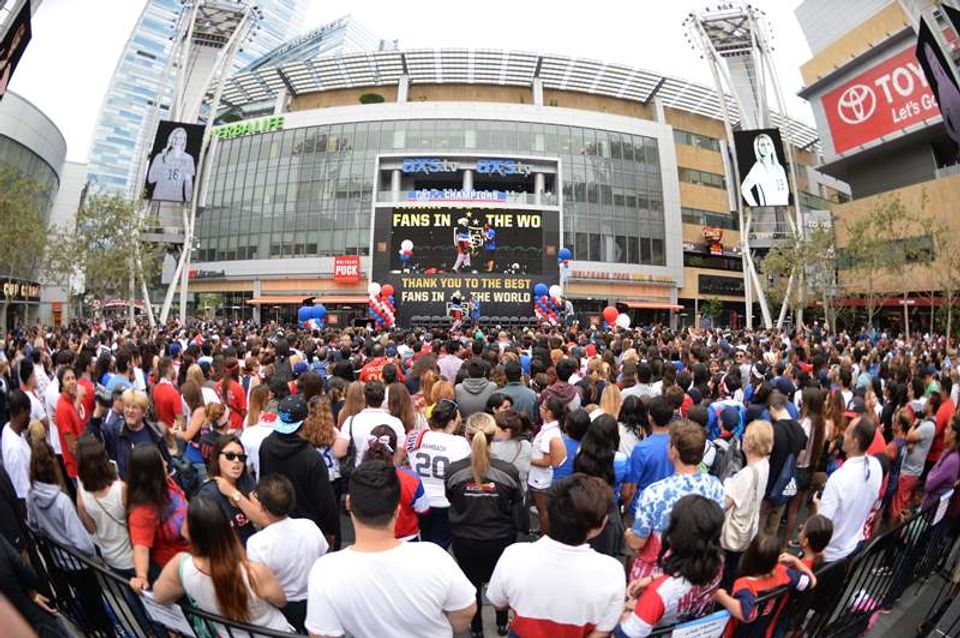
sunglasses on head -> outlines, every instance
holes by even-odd
[[[455,409],[458,409],[458,404],[456,401],[448,399],[441,399],[438,403],[437,407],[444,406],[451,406]]]
[[[245,463],[247,459],[247,455],[243,453],[227,452],[220,453],[229,461],[233,462],[238,460]]]

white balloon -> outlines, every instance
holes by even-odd
[[[558,300],[561,298],[562,290],[560,286],[555,284],[555,285],[550,286],[549,291],[549,296],[553,299]]]
[[[368,292],[371,296],[375,297],[379,296],[381,289],[381,285],[375,282],[371,282],[368,287]]]
[[[408,251],[412,250],[414,245],[412,241],[408,239],[402,241],[400,246],[402,251]]]
[[[617,318],[615,322],[618,327],[625,328],[629,328],[631,324],[631,320],[630,316],[622,312]]]

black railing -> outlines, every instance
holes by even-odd
[[[777,613],[773,635],[794,638],[844,638],[862,635],[876,621],[881,610],[918,601],[904,599],[910,586],[938,577],[937,594],[916,635],[960,636],[960,553],[957,542],[960,531],[960,491],[942,509],[939,517],[936,508],[920,513],[867,542],[847,559],[827,565],[817,571],[818,585],[812,591],[796,593],[780,587],[759,597],[756,608]],[[114,638],[191,635],[152,618],[142,599],[129,587],[128,581],[108,568],[100,560],[54,542],[38,534],[33,536],[35,563],[43,572],[59,611],[87,636]],[[166,610],[186,620],[196,638],[289,638],[292,634],[238,623],[198,609],[185,600]],[[652,636],[668,637],[678,626],[656,629]],[[774,617],[763,614],[753,622],[770,624]]]

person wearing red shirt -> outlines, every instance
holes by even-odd
[[[247,411],[247,403],[246,394],[239,380],[239,360],[235,357],[229,357],[224,361],[223,378],[216,384],[215,389],[222,402],[229,408],[229,420],[231,429],[240,431],[243,427]]]
[[[172,360],[167,357],[163,357],[158,364],[158,372],[159,382],[153,387],[152,398],[158,422],[164,424],[170,429],[176,424],[178,417],[182,416],[183,404],[181,396],[173,384],[175,377],[175,372]]]
[[[61,391],[56,407],[56,420],[64,464],[68,475],[72,480],[76,481],[77,475],[77,464],[75,454],[76,440],[83,434],[83,426],[80,411],[83,409],[77,396],[77,382],[74,370],[69,367],[62,367],[58,379]]]
[[[395,363],[392,359],[385,356],[384,347],[378,343],[373,346],[371,350],[371,360],[364,365],[360,373],[360,381],[365,383],[369,381],[381,381],[383,369],[388,364]],[[397,365],[397,381],[401,382],[405,382],[405,377],[402,371],[401,366]]]
[[[926,459],[926,464],[931,465],[938,460],[943,452],[945,446],[944,439],[945,433],[956,410],[956,406],[951,398],[952,382],[949,377],[944,377],[941,381],[941,393],[942,401],[940,406],[935,415],[935,424],[936,432],[930,449]]]
[[[83,410],[81,417],[82,422],[85,430],[94,411],[95,397],[95,386],[92,380],[92,376],[94,369],[94,359],[90,350],[84,349],[79,355],[75,372],[79,375],[77,379],[78,393]]]

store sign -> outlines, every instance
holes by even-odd
[[[479,174],[497,174],[501,176],[516,175],[528,176],[531,171],[531,166],[514,159],[478,159],[476,163],[476,172]]]
[[[39,283],[24,280],[9,278],[0,278],[0,284],[5,301],[10,302],[39,302],[41,287]]]
[[[654,275],[646,273],[634,272],[583,271],[581,270],[573,270],[570,276],[574,279],[601,280],[632,281],[667,283],[674,283],[674,279],[670,276]]]
[[[334,257],[334,280],[339,283],[357,283],[360,279],[360,255],[339,255]]]
[[[403,173],[424,173],[424,174],[456,172],[459,168],[459,164],[446,159],[434,158],[407,158],[402,161],[402,165],[401,169]]]
[[[857,77],[823,96],[822,103],[831,133],[835,152],[839,154],[940,114],[936,101],[913,49],[909,48],[883,62],[872,67]]]
[[[507,192],[498,190],[486,191],[456,189],[422,189],[407,192],[407,202],[445,202],[468,203],[507,203]]]
[[[188,279],[192,280],[195,279],[208,279],[225,277],[225,270],[220,270],[216,271],[208,270],[190,269],[188,272]]]
[[[284,126],[284,116],[278,115],[253,120],[234,123],[218,126],[213,128],[213,132],[218,138],[222,140],[283,130]]]

